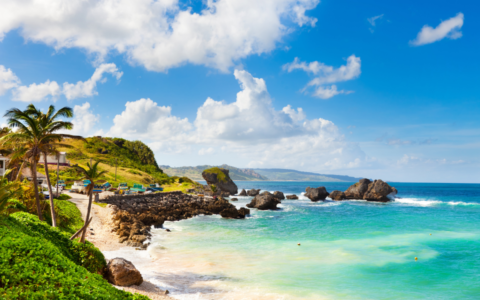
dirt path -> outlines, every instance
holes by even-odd
[[[118,242],[118,237],[112,232],[113,224],[112,225],[111,209],[101,207],[92,203],[92,209],[91,214],[92,220],[88,228],[86,239],[102,251],[113,251],[124,247],[126,247]],[[160,289],[150,282],[145,280],[140,286],[122,287],[114,286],[117,288],[134,293],[144,294],[154,300],[174,300],[174,299],[165,295],[165,291]],[[75,193],[63,192],[72,197],[69,201],[73,202],[82,213],[82,218],[85,219],[88,206],[88,197],[85,195]]]

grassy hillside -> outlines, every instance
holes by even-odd
[[[161,166],[164,172],[170,176],[176,176],[181,177],[185,176],[194,180],[204,180],[201,174],[204,170],[216,167],[218,166],[203,165],[202,166],[190,167],[185,167],[171,168],[168,166]],[[222,168],[227,169],[230,171],[229,175],[232,180],[256,181],[261,180],[268,180],[268,178],[257,173],[249,169],[242,169],[234,167],[225,164],[217,167]]]
[[[67,153],[67,159],[72,166],[76,164],[85,168],[90,161],[100,161],[99,168],[108,172],[102,179],[109,182],[115,187],[122,182],[126,182],[131,186],[136,183],[147,185],[153,183],[158,183],[162,185],[166,191],[178,190],[185,191],[190,188],[194,188],[195,183],[184,180],[180,183],[178,177],[171,177],[164,173],[158,166],[153,153],[149,147],[139,141],[133,142],[117,138],[106,138],[95,137],[91,138],[87,138],[86,141],[76,140],[67,140],[63,142],[73,148],[63,148],[59,150]],[[81,174],[72,167],[61,166],[60,169],[60,179],[66,180],[67,186],[73,184],[74,181],[82,178]],[[55,183],[57,179],[56,172],[56,166],[49,165],[49,172],[52,178],[52,183]],[[44,173],[43,165],[39,165],[39,172]]]

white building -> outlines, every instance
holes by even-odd
[[[7,164],[8,158],[1,155],[0,156],[0,176],[3,176],[7,168]]]
[[[57,160],[57,157],[54,155],[48,155],[47,158],[47,164],[57,165],[57,161],[59,163],[59,165],[65,166],[69,166],[70,164],[70,163],[66,158],[66,152],[60,152]],[[40,164],[44,164],[44,157],[42,154],[39,161]]]

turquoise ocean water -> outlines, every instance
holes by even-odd
[[[170,267],[182,261],[182,269],[171,270],[171,277],[156,278],[179,299],[480,299],[480,184],[468,184],[390,183],[399,190],[398,199],[389,203],[378,203],[362,201],[320,202],[314,203],[302,196],[306,186],[325,186],[328,191],[347,189],[352,183],[300,182],[237,182],[238,188],[258,188],[272,192],[276,190],[301,196],[301,200],[283,200],[278,211],[259,211],[254,209],[246,220],[229,220],[214,216],[202,216],[179,222],[166,222],[165,226],[173,232],[155,230],[149,253],[162,260],[167,275]],[[187,281],[189,288],[176,289],[173,278]],[[247,205],[252,197],[239,197],[239,202],[231,202],[239,207]],[[207,293],[207,297],[202,298],[198,293]]]

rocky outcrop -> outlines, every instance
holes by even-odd
[[[255,197],[248,205],[247,203],[247,207],[252,208],[256,208],[260,210],[274,210],[278,209],[277,205],[281,203],[280,200],[276,199],[272,194],[268,192],[264,192],[264,193],[255,196]]]
[[[322,186],[323,187],[313,188],[307,187],[306,189],[305,196],[310,199],[310,200],[316,202],[314,201],[324,200],[329,194],[326,189],[326,188]]]
[[[252,196],[253,197],[258,195],[260,191],[260,189],[250,189],[247,193],[248,196]]]
[[[364,194],[368,191],[368,187],[371,182],[370,180],[365,178],[366,179],[362,179],[357,183],[356,183],[351,186],[345,191],[345,195],[347,199],[363,199]]]
[[[232,198],[229,200],[234,201],[238,201],[238,198]]]
[[[246,189],[242,189],[242,191],[237,195],[240,196],[247,196],[247,194],[245,190]]]
[[[346,198],[345,193],[341,191],[337,190],[333,190],[329,195],[329,197],[333,200],[338,201],[345,200]]]
[[[206,169],[202,173],[202,177],[206,180],[208,185],[215,185],[219,190],[223,192],[227,192],[232,195],[238,194],[238,189],[236,185],[230,177],[229,174],[229,170],[215,167],[215,168]]]
[[[141,274],[130,261],[126,260],[122,258],[114,258],[108,262],[106,270],[106,277],[109,282],[117,286],[125,286],[138,285],[142,284],[143,280]]]
[[[244,219],[245,216],[250,214],[250,210],[246,208],[243,207],[239,209],[238,212],[241,217],[242,215]]]
[[[242,218],[236,207],[227,200],[221,198],[217,199],[207,198],[185,194],[181,192],[170,192],[166,193],[162,193],[131,195],[125,196],[115,195],[99,200],[99,202],[108,203],[113,210],[114,230],[119,237],[120,241],[128,246],[144,248],[148,245],[148,240],[151,236],[150,231],[152,225],[157,228],[161,228],[165,220],[174,221],[190,218],[197,215],[203,214],[208,215],[215,214],[219,214],[228,218]],[[232,211],[235,210],[237,214]]]
[[[287,194],[286,199],[291,200],[297,200],[298,198],[298,196],[294,194],[292,195],[288,195]]]
[[[273,194],[274,197],[279,200],[284,200],[285,198],[284,194],[282,193],[284,192],[277,191],[276,190]]]
[[[373,201],[377,201],[384,202],[391,201],[396,194],[397,194],[397,190],[381,180],[374,180],[376,181],[372,182],[368,185],[368,189],[364,195],[363,198],[364,200]]]

